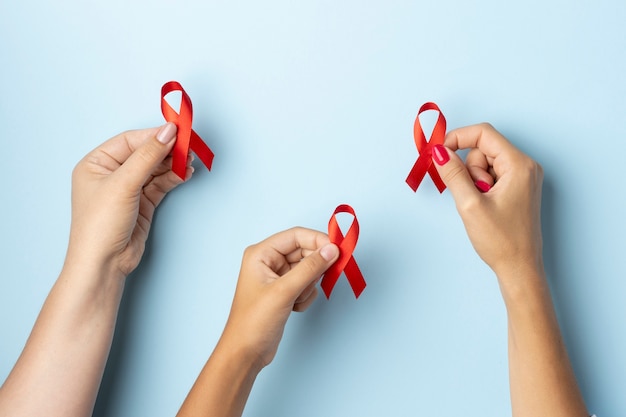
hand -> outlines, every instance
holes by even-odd
[[[481,258],[496,272],[507,311],[509,350],[509,374],[512,412],[515,417],[543,415],[558,416],[589,416],[575,378],[560,331],[543,268],[540,216],[542,175],[542,167],[517,149],[490,125],[482,124],[448,132],[443,146],[434,146],[433,160],[446,185],[450,188],[472,244]],[[470,148],[465,164],[453,151]]]
[[[107,268],[115,274],[124,277],[136,268],[143,254],[154,211],[167,193],[183,182],[171,170],[171,156],[168,156],[175,142],[176,126],[170,122],[159,128],[129,131],[114,137],[98,147],[82,159],[74,169],[72,191],[72,222],[68,252],[66,263],[85,263]],[[190,178],[193,171],[189,157],[186,178]]]
[[[111,344],[115,323],[124,286],[124,277],[136,267],[143,253],[154,210],[167,193],[183,181],[170,171],[171,161],[168,155],[172,148],[176,131],[175,125],[167,124],[160,128],[132,131],[116,136],[89,153],[76,167],[73,174],[72,199],[72,223],[67,257],[62,271],[46,300],[24,349],[11,373],[0,390],[0,415],[91,416],[93,409]],[[188,165],[186,178],[190,177],[192,170]]]
[[[339,250],[336,245],[330,243],[326,234],[303,228],[295,228],[277,234],[245,250],[239,278],[229,318],[220,343],[239,346],[251,354],[262,368],[271,362],[275,355],[287,320],[291,311],[304,311],[312,304],[318,292],[315,286],[321,275],[338,258]]]
[[[517,149],[489,124],[481,124],[450,131],[447,135],[443,146],[434,147],[433,160],[445,184],[449,187],[472,244],[479,255],[499,276],[508,275],[509,270],[529,267],[535,270],[543,270],[541,228],[540,221],[541,189],[543,174],[541,166]],[[459,149],[469,149],[465,163],[453,152]]]
[[[328,236],[323,233],[303,228],[295,228],[274,235],[263,241],[246,249],[244,254],[239,278],[229,318],[219,342],[197,379],[177,415],[181,417],[205,415],[234,417],[241,416],[251,389],[258,373],[274,359],[285,325],[291,311],[305,311],[317,296],[316,281],[339,257],[339,247],[330,243]]]

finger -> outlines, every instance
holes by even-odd
[[[294,268],[279,279],[276,284],[283,286],[284,291],[279,292],[289,297],[294,302],[305,290],[308,286],[316,281],[336,260],[339,256],[339,250],[336,245],[329,243],[305,258]]]
[[[309,284],[295,300],[295,304],[301,303],[308,299],[312,293],[316,291],[316,286],[317,280],[315,280]]]
[[[175,141],[176,127],[173,123],[167,123],[154,135],[148,138],[133,152],[128,157],[123,163],[120,168],[113,173],[122,184],[129,189],[140,189],[146,181],[155,171],[160,166],[171,150]]]
[[[465,160],[466,167],[477,188],[483,192],[488,191],[493,185],[495,181],[490,172],[490,165],[485,155],[477,148],[474,148],[469,151]]]
[[[103,152],[114,160],[120,165],[124,163],[132,153],[136,151],[141,146],[150,138],[155,136],[159,130],[159,127],[127,131],[113,137],[97,147],[91,152]]]
[[[300,248],[290,253],[285,256],[288,263],[292,264],[296,264],[302,260],[305,257],[309,255],[315,251],[313,250],[304,248]]]
[[[453,130],[447,133],[444,143],[444,145],[453,151],[460,149],[466,149],[477,148],[488,158],[495,158],[504,151],[513,147],[510,142],[491,125],[487,123],[483,123]]]
[[[490,167],[488,171],[496,181],[507,174],[516,164],[519,159],[527,156],[521,152],[493,127],[487,123],[483,123],[478,125],[470,126],[450,131],[446,136],[444,144],[450,149],[454,151],[458,149],[477,148],[485,156]]]
[[[164,174],[171,171],[173,158],[170,153],[163,161],[154,171],[152,175],[154,177]],[[187,160],[186,166],[188,167],[192,166],[192,163],[195,159],[193,153],[189,153]],[[148,182],[152,179],[150,178],[146,181]]]
[[[300,227],[296,227],[273,235],[256,245],[259,255],[261,261],[273,271],[281,275],[290,270],[290,264],[297,260],[303,259],[310,251],[314,251],[329,242],[328,236],[321,232]]]
[[[145,242],[149,233],[153,216],[155,211],[155,207],[152,203],[145,199],[140,199],[138,215],[136,222],[138,226],[134,228],[131,239],[135,240],[138,242]]]
[[[166,158],[155,170],[152,177],[147,180],[143,186],[143,197],[140,206],[140,214],[145,216],[151,220],[152,214],[162,201],[166,194],[182,183],[190,179],[195,169],[190,165],[194,158],[190,153],[187,160],[187,165],[185,179],[184,181],[171,171],[171,157]],[[148,204],[144,204],[144,200],[147,200]],[[142,207],[146,207],[142,214]],[[148,213],[149,209],[152,213]]]
[[[454,152],[443,146],[436,144],[433,148],[433,156],[434,164],[443,181],[450,190],[458,207],[470,199],[478,197],[480,193],[477,189],[464,163]]]
[[[265,244],[284,256],[288,255],[295,251],[309,250],[314,251],[330,241],[325,233],[310,229],[300,227],[296,227],[291,229],[281,232],[267,238],[264,242]]]
[[[302,312],[306,310],[314,301],[317,297],[318,296],[318,292],[316,288],[314,288],[312,293],[304,300],[300,302],[295,303],[292,310],[296,312]]]
[[[144,231],[146,237],[149,230],[150,226],[155,210],[168,192],[183,182],[181,179],[170,171],[170,172],[159,177],[154,178],[152,182],[144,186],[143,191],[145,198],[140,198],[138,223],[139,227]],[[186,180],[190,177],[193,171],[193,167],[188,167]]]
[[[165,196],[169,192],[184,182],[190,179],[194,171],[193,167],[189,166],[186,170],[185,181],[181,180],[178,176],[171,171],[155,177],[144,186],[143,191],[144,195],[151,201],[156,209]]]

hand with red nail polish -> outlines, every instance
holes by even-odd
[[[478,254],[497,274],[522,265],[537,269],[542,267],[542,243],[540,225],[541,188],[543,175],[541,166],[517,149],[489,124],[481,124],[451,131],[446,135],[445,146],[434,146],[433,159],[441,176],[453,195],[471,241]],[[462,161],[454,152],[460,149],[469,149],[466,160]]]
[[[440,176],[452,194],[468,235],[477,253],[496,273],[508,315],[510,385],[513,417],[544,415],[588,417],[587,411],[561,337],[543,265],[540,213],[543,172],[541,166],[516,148],[488,123],[452,130],[447,135],[443,146],[434,147],[432,157]],[[454,152],[460,149],[470,149],[463,162]]]

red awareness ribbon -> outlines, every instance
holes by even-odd
[[[432,149],[434,145],[443,145],[446,131],[446,119],[437,105],[431,102],[427,102],[420,107],[414,125],[414,140],[420,155],[410,172],[406,180],[411,189],[415,192],[419,186],[425,175],[428,172],[440,193],[444,191],[446,187],[434,165],[432,159]],[[434,110],[440,113],[432,132],[429,142],[427,142],[419,120],[419,114],[429,110]]]
[[[339,247],[340,253],[338,260],[327,270],[321,282],[321,287],[328,299],[332,291],[342,271],[343,271],[357,299],[366,287],[366,283],[360,270],[352,254],[356,246],[359,233],[359,224],[354,210],[351,206],[343,204],[337,207],[330,219],[328,228],[330,241]],[[346,235],[344,237],[336,220],[336,215],[341,212],[348,213],[355,217]]]
[[[192,128],[192,121],[193,113],[191,100],[181,85],[181,84],[175,81],[169,81],[162,86],[161,93],[161,108],[163,116],[167,122],[173,122],[177,127],[177,138],[172,153],[172,171],[182,179],[184,180],[186,171],[187,159],[190,150],[194,152],[210,171],[214,154],[206,144]],[[165,99],[166,95],[174,91],[180,91],[182,94],[179,114],[174,110]]]

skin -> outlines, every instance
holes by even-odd
[[[178,416],[237,416],[241,415],[255,379],[259,372],[272,361],[276,353],[287,319],[292,311],[304,311],[311,305],[318,293],[316,285],[321,274],[337,260],[339,253],[338,247],[330,243],[327,234],[303,228],[295,228],[277,234],[246,249],[230,314],[222,336],[179,411]]]
[[[0,416],[91,416],[111,343],[118,310],[127,274],[136,268],[142,256],[155,209],[168,192],[183,182],[171,170],[171,158],[167,157],[172,148],[177,128],[169,123],[160,130],[156,128],[125,132],[111,139],[91,152],[75,167],[72,180],[72,218],[69,244],[63,268],[44,304],[22,353],[0,390]],[[187,177],[191,177],[192,169],[188,164]],[[156,140],[157,133],[166,144]]]
[[[161,128],[126,132],[109,140],[86,156],[74,169],[72,192],[72,226],[64,268],[46,300],[20,358],[0,390],[0,416],[91,416],[106,361],[126,277],[136,268],[142,256],[155,210],[167,193],[183,182],[171,170],[170,152],[174,143],[175,127],[169,123]],[[542,168],[521,152],[489,125],[483,124],[450,131],[443,147],[435,150],[435,165],[452,194],[476,252],[495,271],[508,314],[510,383],[513,417],[539,416],[588,416],[560,334],[543,266],[540,218]],[[277,234],[246,249],[229,318],[221,338],[179,411],[179,416],[241,416],[257,374],[274,359],[290,312],[306,310],[316,298],[318,277],[338,258],[338,249],[324,233],[296,227]],[[465,163],[455,155],[458,149],[470,149]],[[484,181],[491,189],[481,194],[474,182]],[[186,179],[194,172],[189,158]]]
[[[571,417],[588,415],[561,337],[543,267],[540,219],[541,189],[543,174],[541,166],[517,149],[490,125],[483,124],[450,131],[438,153],[445,154],[447,161],[434,157],[438,171],[453,195],[469,237],[477,253],[495,271],[507,310],[508,318],[510,383],[513,417],[527,417],[541,415]],[[231,314],[221,339],[190,392],[178,415],[182,417],[211,416],[240,416],[257,374],[274,357],[291,305],[297,310],[295,301],[302,297],[314,277],[323,271],[323,262],[316,262],[320,268],[306,268],[310,274],[290,291],[274,290],[273,284],[287,279],[299,266],[275,281],[267,277],[277,273],[270,265],[279,265],[287,271],[286,251],[273,252],[266,248],[270,240],[285,237],[278,235],[248,250],[245,255]],[[470,149],[465,163],[454,152],[460,149]],[[476,181],[483,181],[490,189],[484,193],[477,188]],[[261,261],[271,254],[277,263]],[[288,250],[298,247],[292,243]]]
[[[451,159],[440,166],[440,158],[434,157],[436,167],[453,196],[469,237],[477,253],[495,271],[508,315],[508,338],[510,387],[513,417],[526,417],[542,415],[556,417],[585,417],[589,415],[580,392],[561,336],[543,266],[540,213],[543,172],[541,166],[517,149],[489,124],[482,124],[450,131],[441,150]],[[483,181],[492,187],[482,194],[474,185],[476,181]],[[469,149],[465,163],[453,152],[460,149]]]

